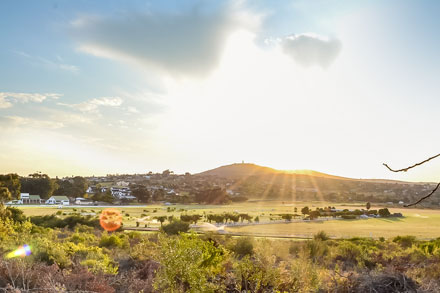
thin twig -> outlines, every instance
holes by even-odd
[[[406,205],[404,205],[404,207],[408,207],[416,205],[427,198],[428,198],[437,191],[437,190],[440,186],[440,183],[438,183],[436,187],[427,195],[421,198],[417,201],[413,203]]]
[[[397,170],[395,170],[391,168],[385,163],[382,164],[386,167],[391,171],[394,172],[407,172],[408,170],[421,165],[431,160],[440,156],[440,154],[438,154],[425,160],[421,162],[415,164],[406,168],[401,169]]]

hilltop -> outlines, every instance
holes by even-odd
[[[345,180],[358,180],[355,179],[338,176],[328,174],[312,170],[279,170],[272,168],[264,166],[260,166],[255,164],[249,163],[236,163],[232,164],[223,166],[213,169],[202,172],[195,175],[210,176],[216,176],[226,178],[237,178],[253,176],[274,175],[300,175],[318,177],[334,179]]]
[[[375,183],[387,183],[410,184],[427,184],[424,182],[408,182],[396,180],[384,179],[365,179],[344,177],[325,173],[313,170],[304,169],[298,170],[278,170],[273,168],[250,163],[234,163],[232,164],[222,166],[196,174],[194,175],[207,176],[215,176],[224,178],[235,179],[246,177],[254,176],[258,177],[270,175],[290,175],[302,177],[316,177],[329,179],[342,180],[359,181]]]

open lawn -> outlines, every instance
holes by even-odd
[[[232,227],[226,227],[225,231],[232,233],[239,233],[257,235],[286,236],[310,237],[322,230],[332,237],[339,238],[344,238],[360,236],[377,238],[382,237],[388,238],[400,235],[413,235],[421,239],[428,239],[440,237],[440,210],[420,209],[390,208],[391,213],[400,212],[405,216],[401,218],[397,218],[319,221],[269,224]],[[344,205],[331,203],[307,202],[286,203],[274,201],[266,202],[250,202],[227,205],[175,205],[167,206],[159,204],[139,206],[112,207],[122,212],[125,227],[134,227],[139,219],[143,219],[141,227],[146,223],[151,227],[157,227],[161,225],[152,221],[155,216],[172,216],[179,217],[181,213],[196,214],[221,213],[225,212],[234,213],[247,213],[253,217],[259,216],[261,222],[268,222],[275,214],[288,213],[294,213],[294,207],[297,207],[299,215],[302,207],[306,205],[313,209],[330,205],[340,209],[357,209],[364,208],[363,204],[357,204]],[[18,206],[28,216],[47,215],[59,212],[60,216],[66,216],[74,212],[99,214],[105,207],[64,207],[60,209],[56,206]],[[372,209],[382,208],[373,205]]]

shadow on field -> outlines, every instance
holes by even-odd
[[[391,217],[389,218],[376,218],[378,219],[385,222],[398,222],[402,221],[402,219],[406,218],[404,217]]]

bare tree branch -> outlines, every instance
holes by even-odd
[[[417,201],[413,203],[406,205],[404,205],[404,207],[408,207],[416,205],[422,201],[428,198],[437,191],[437,190],[440,186],[440,183],[438,183],[436,187],[427,195],[421,198]]]
[[[394,172],[407,172],[408,170],[421,165],[431,160],[440,156],[440,154],[438,154],[425,160],[421,162],[415,164],[406,168],[401,169],[397,170],[395,170],[391,168],[385,163],[382,164],[386,167],[391,171]]]
[[[421,165],[431,160],[440,156],[440,154],[435,155],[421,162],[415,164],[406,168],[395,170],[391,168],[385,163],[382,164],[391,171],[394,172],[407,172],[408,170]],[[416,205],[424,200],[428,198],[437,191],[437,190],[440,186],[440,183],[438,183],[436,187],[428,194],[426,196],[422,197],[418,200],[415,202],[410,204],[404,205],[404,207],[408,207]]]

